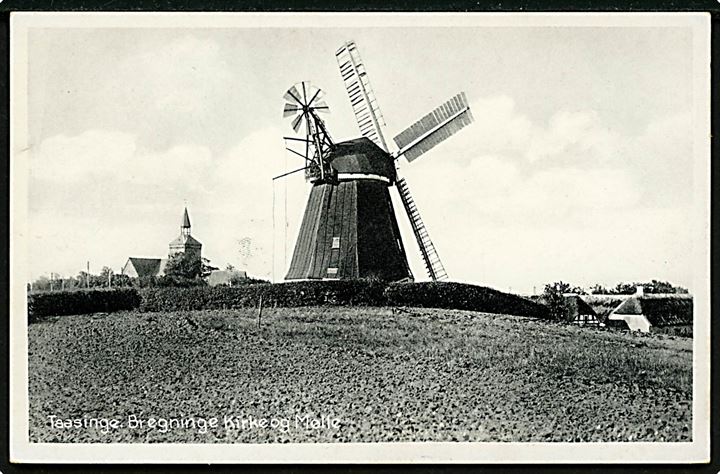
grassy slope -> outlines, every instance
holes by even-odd
[[[636,336],[555,325],[523,318],[446,310],[420,309],[398,314],[383,308],[301,308],[266,310],[261,330],[257,328],[252,310],[146,314],[129,312],[103,316],[67,316],[29,325],[31,441],[135,441],[253,442],[280,441],[567,441],[688,440],[691,433],[691,340]],[[228,430],[221,427],[203,435],[192,429],[168,431],[123,428],[105,435],[96,430],[49,429],[46,416],[54,414],[64,417],[160,417],[246,415],[291,418],[308,413],[341,418],[339,429],[308,430],[293,427],[286,434],[276,429]]]

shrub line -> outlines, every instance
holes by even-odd
[[[345,306],[396,306],[467,310],[543,318],[548,318],[547,308],[522,297],[475,285],[450,282],[388,283],[376,280],[334,280],[330,281],[305,281],[276,284],[266,283],[229,287],[220,286],[98,289],[28,294],[29,317],[31,321],[40,316],[64,315],[137,309],[143,312],[206,310],[257,308],[261,300],[264,307]]]

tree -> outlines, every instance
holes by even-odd
[[[75,278],[77,279],[79,283],[79,287],[88,287],[89,285],[89,277],[90,275],[88,273],[84,271],[80,271],[77,277]]]
[[[194,279],[200,277],[202,273],[202,260],[190,257],[187,253],[177,253],[169,259],[165,268],[165,275],[172,278]]]
[[[548,284],[545,285],[542,297],[542,301],[549,309],[550,319],[556,321],[562,320],[564,316],[565,298],[562,293],[569,293],[570,285],[561,281]]]
[[[561,294],[566,294],[570,293],[575,294],[587,294],[583,288],[579,286],[574,286],[568,283],[561,281],[555,282],[545,285],[545,293],[549,290]]]
[[[61,288],[65,289],[66,290],[73,289],[81,287],[81,283],[76,279],[72,277],[68,277],[61,280]]]
[[[595,295],[596,294],[610,294],[611,289],[610,291],[605,287],[599,284],[596,284],[590,287],[590,293]]]
[[[648,284],[644,284],[644,292],[654,294],[663,293],[688,293],[687,289],[682,287],[673,285],[669,282],[659,281],[654,279]]]
[[[636,293],[638,285],[643,287],[643,293],[652,294],[661,294],[688,293],[687,289],[682,287],[673,285],[672,283],[653,279],[649,282],[642,283],[638,282],[620,282],[613,288],[608,290],[598,285],[594,285],[592,293],[597,294],[594,289],[597,287],[603,289],[608,294],[632,295]]]
[[[50,290],[51,282],[49,278],[43,275],[35,280],[32,284],[32,291],[45,291]]]
[[[158,279],[158,284],[168,286],[184,286],[201,285],[205,284],[205,278],[213,271],[219,268],[210,265],[210,261],[205,258],[198,259],[185,253],[179,253],[172,256],[169,260],[165,268],[165,274],[163,278]]]
[[[103,266],[101,270],[99,275],[99,279],[105,282],[105,285],[108,285],[108,282],[111,282],[111,280],[114,276],[114,272],[110,267],[104,266]]]
[[[220,269],[219,268],[211,265],[209,259],[203,258],[202,257],[201,268],[201,277],[203,278],[207,278],[212,272],[213,271]]]
[[[122,274],[113,275],[111,282],[111,287],[127,287],[132,286],[132,279],[128,275]]]
[[[615,288],[611,292],[612,294],[631,295],[636,293],[636,283],[622,282],[617,284]]]

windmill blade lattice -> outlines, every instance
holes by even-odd
[[[322,90],[316,87],[311,85],[309,81],[306,81],[293,85],[283,96],[286,101],[283,111],[283,117],[286,118],[292,117],[291,125],[294,131],[298,132],[303,122],[307,125],[311,117],[317,112],[329,113],[329,108],[326,102],[322,98],[324,94]]]
[[[305,159],[306,167],[299,170],[306,169],[306,178],[312,181],[317,178],[325,180],[325,173],[329,166],[325,161],[327,155],[334,145],[328,133],[323,120],[318,117],[318,112],[329,113],[329,107],[323,99],[324,94],[322,90],[311,85],[309,81],[303,81],[292,86],[284,95],[285,103],[283,109],[283,117],[291,119],[291,126],[296,133],[300,132],[301,126],[305,125],[305,138],[285,137],[287,150]],[[302,142],[303,152],[288,146],[288,141],[295,143]]]
[[[384,150],[389,151],[379,126],[385,125],[384,120],[368,78],[366,70],[356,45],[353,41],[348,41],[335,53],[341,75],[351,103],[361,134],[374,142]]]

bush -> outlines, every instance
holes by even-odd
[[[505,314],[544,318],[548,317],[546,308],[527,299],[488,288],[474,285],[449,282],[424,282],[422,283],[395,283],[388,286],[385,292],[388,303],[392,305],[426,307],[477,311],[481,312]]]
[[[76,290],[35,293],[28,294],[28,316],[31,321],[43,316],[80,314],[99,312],[108,312],[134,309],[140,307],[140,296],[137,290],[133,288],[117,288],[113,289],[100,289]]]

